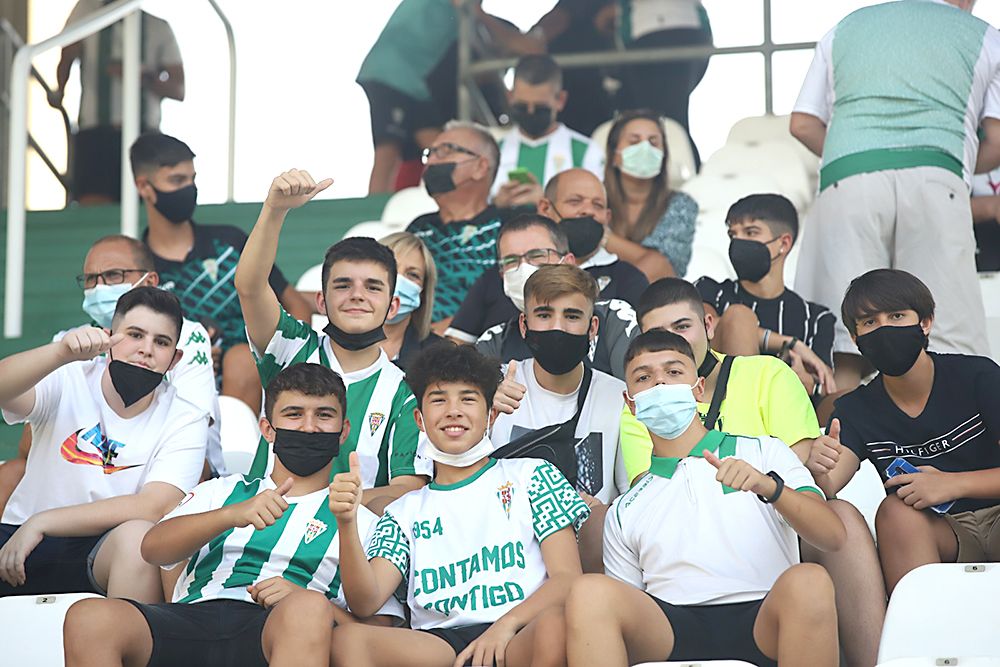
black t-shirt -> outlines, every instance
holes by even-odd
[[[903,458],[915,467],[932,466],[944,472],[966,472],[1000,467],[1000,367],[989,358],[967,355],[929,353],[934,365],[933,387],[923,412],[913,419],[899,409],[885,391],[881,374],[869,383],[837,399],[833,416],[841,421],[841,443],[848,447],[862,460],[869,459],[885,480],[886,467],[897,457]],[[951,514],[998,505],[999,499],[960,499],[948,510]]]
[[[432,332],[424,339],[420,341],[416,329],[411,325],[404,331],[404,336],[399,354],[397,358],[392,362],[405,373],[410,366],[421,352],[431,346],[445,342],[445,339]]]
[[[739,304],[749,307],[757,315],[760,326],[780,334],[799,338],[826,364],[832,367],[832,349],[836,316],[825,306],[806,301],[794,292],[787,288],[780,297],[772,299],[764,299],[750,294],[736,281],[729,279],[719,282],[709,277],[701,277],[694,283],[704,302],[714,307],[720,317],[731,304]]]
[[[154,254],[154,265],[160,277],[160,285],[171,291],[179,298],[186,318],[206,324],[216,323],[221,331],[223,350],[246,341],[245,325],[233,278],[242,252],[248,237],[241,229],[230,225],[198,225],[191,221],[194,234],[194,245],[182,262],[168,260]],[[279,299],[289,283],[275,264],[269,275],[269,284]],[[142,237],[148,245],[148,228]]]
[[[515,318],[519,312],[510,299],[504,294],[502,278],[498,270],[487,270],[481,275],[467,292],[466,297],[450,325],[450,329],[461,333],[472,342],[490,328]],[[602,301],[616,299],[634,306],[642,292],[648,287],[648,281],[643,273],[632,265],[620,260],[605,265],[586,267],[586,271],[596,279],[601,290],[599,297]]]

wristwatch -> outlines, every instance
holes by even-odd
[[[776,482],[776,489],[773,495],[769,499],[757,494],[758,499],[765,504],[773,504],[778,500],[782,493],[785,485],[784,481],[779,474],[773,471],[771,471],[766,474]]]

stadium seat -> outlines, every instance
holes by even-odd
[[[400,231],[404,231],[410,221],[402,222],[395,221],[391,222],[387,221],[369,221],[359,223],[350,228],[345,234],[343,238],[360,237],[367,237],[379,239],[389,234]]]
[[[687,134],[679,123],[669,118],[664,118],[663,123],[668,149],[668,181],[672,187],[677,188],[694,177],[696,172],[693,149]],[[591,135],[591,139],[601,147],[606,148],[608,134],[614,121],[609,119],[597,127]]]
[[[78,600],[102,597],[92,593],[65,593],[49,595],[29,595],[0,598],[0,644],[3,656],[2,664],[11,666],[60,667],[65,664],[62,635],[64,618],[70,606]]]
[[[674,661],[642,663],[634,667],[754,667],[753,663],[737,660],[711,660],[709,661],[683,662]]]
[[[770,178],[776,182],[776,187],[773,191],[788,197],[799,212],[804,210],[812,201],[813,193],[808,174],[798,158],[796,149],[787,142],[770,140],[751,144],[727,144],[710,156],[702,165],[700,176],[717,175],[724,177],[737,176],[763,171]]]
[[[1000,667],[1000,657],[957,657],[936,658],[932,657],[902,658],[879,663],[876,667]]]
[[[1000,568],[995,564],[932,564],[917,568],[905,575],[897,585],[890,599],[879,648],[878,664],[903,658],[931,658],[937,660],[956,656],[983,657],[1000,656]]]
[[[779,116],[769,115],[743,118],[733,125],[727,138],[726,144],[744,144],[751,145],[766,141],[780,141],[789,142],[795,148],[797,157],[804,168],[814,191],[818,181],[819,158],[813,154],[803,145],[790,134],[789,127],[790,116],[786,115]]]
[[[875,533],[875,515],[879,506],[886,496],[886,492],[879,474],[869,460],[862,461],[859,470],[842,490],[837,494],[837,498],[847,501],[856,507],[864,517],[874,537]]]
[[[399,231],[396,226],[402,225],[402,229],[420,215],[437,211],[438,207],[435,201],[430,197],[422,186],[404,188],[393,194],[387,202],[380,217],[383,223],[397,223],[391,231]],[[385,234],[380,234],[374,238],[378,238]]]
[[[994,360],[1000,360],[1000,272],[979,273],[979,280],[986,317],[986,324],[987,334],[991,349],[991,355]]]
[[[683,185],[680,189],[693,197],[699,205],[699,227],[705,224],[719,229],[724,237],[726,232],[725,220],[729,207],[739,199],[749,194],[782,192],[782,183],[765,171],[750,170],[724,173],[714,172],[709,173],[703,172]]]
[[[246,474],[250,468],[261,436],[257,417],[251,409],[239,399],[221,394],[219,398],[220,416],[221,445],[227,470],[230,474]]]
[[[511,126],[487,126],[487,129],[496,142],[499,144],[503,139],[511,130]]]

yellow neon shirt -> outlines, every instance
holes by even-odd
[[[764,436],[776,437],[790,446],[804,439],[814,439],[821,434],[813,406],[799,378],[786,363],[772,356],[757,355],[736,357],[732,365],[725,398],[722,402],[716,430],[753,437]],[[646,427],[633,416],[626,405],[623,410],[620,431],[620,441],[627,474],[630,481],[649,469],[652,449],[652,443]],[[698,408],[703,418],[708,411],[709,404],[699,403]],[[711,351],[721,362],[723,355]]]

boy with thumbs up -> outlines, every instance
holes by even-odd
[[[814,483],[808,470],[785,444],[771,437],[750,438],[705,429],[696,409],[704,389],[690,345],[680,335],[653,329],[633,339],[626,357],[627,406],[651,432],[653,451],[650,473],[612,504],[605,521],[604,562],[607,575],[585,575],[574,584],[566,603],[569,663],[577,667],[614,667],[654,661],[742,660],[761,665],[833,667],[838,664],[837,620],[833,584],[822,566],[799,563],[798,538],[824,551],[836,551],[846,542],[845,528]]]
[[[160,665],[212,665],[216,664],[326,666],[333,623],[352,622],[340,586],[339,545],[328,485],[332,464],[351,428],[345,417],[346,389],[339,375],[318,364],[297,364],[279,373],[267,387],[261,431],[276,452],[273,470],[267,478],[233,475],[202,483],[145,536],[141,548],[143,559],[170,570],[187,561],[169,604],[144,604],[128,600],[85,600],[70,608],[65,626],[67,666],[139,664]],[[365,536],[377,517],[363,508],[357,520]],[[391,601],[372,613],[403,616],[399,604]]]
[[[109,329],[86,326],[71,331],[59,341],[0,360],[0,408],[8,424],[28,422],[35,436],[24,474],[6,506],[0,530],[0,596],[87,591],[153,602],[163,598],[159,572],[139,558],[138,545],[149,526],[177,504],[198,481],[204,460],[208,430],[208,411],[181,398],[163,375],[182,358],[177,346],[182,320],[180,304],[174,295],[152,287],[137,287],[119,298]]]

